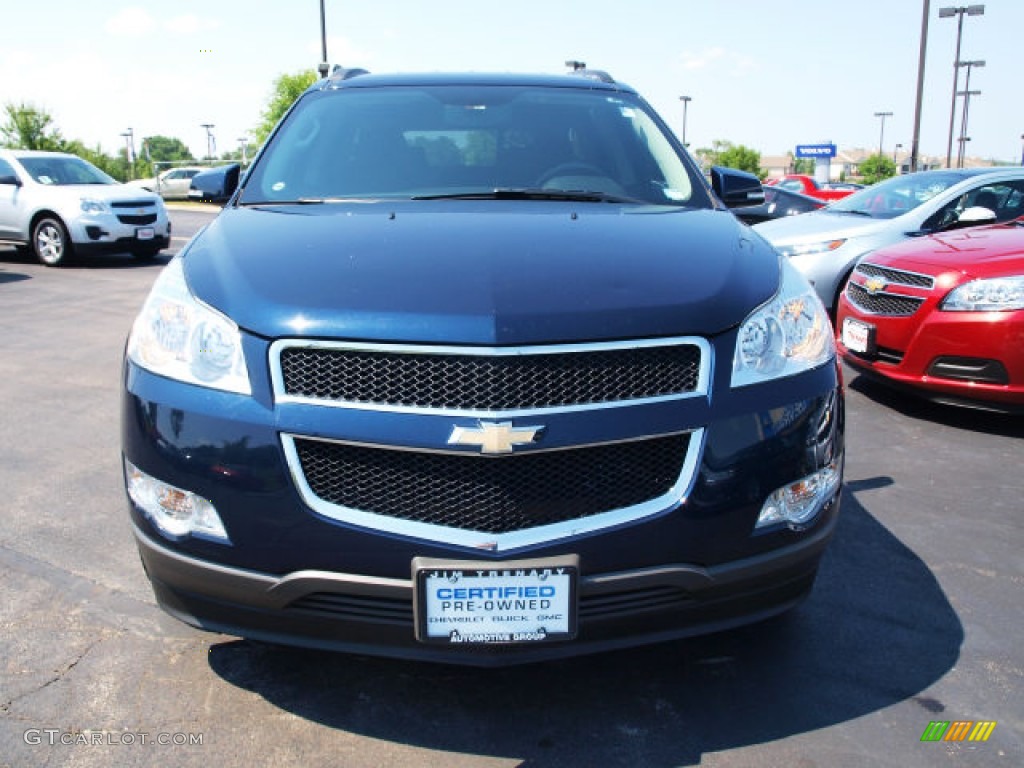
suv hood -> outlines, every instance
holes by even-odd
[[[892,223],[898,219],[874,219],[854,214],[830,212],[827,208],[795,216],[785,217],[757,224],[755,230],[775,246],[868,236],[880,231],[889,230],[898,225]]]
[[[86,184],[64,185],[36,185],[45,189],[48,195],[59,195],[63,198],[76,201],[86,198],[108,202],[127,201],[142,201],[151,202],[159,199],[157,195],[134,184],[122,184]]]
[[[407,342],[507,345],[718,333],[737,325],[779,289],[778,256],[728,212],[539,201],[403,201],[399,203],[357,203],[226,209],[185,249],[185,273],[193,293],[250,332],[269,338],[297,336]]]

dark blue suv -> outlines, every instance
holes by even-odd
[[[807,595],[837,520],[843,465],[843,397],[830,322],[808,282],[725,207],[759,199],[756,177],[713,168],[710,185],[663,122],[633,90],[600,73],[553,76],[426,75],[384,76],[340,71],[310,88],[285,116],[246,174],[204,175],[230,197],[225,208],[159,275],[129,337],[123,379],[123,462],[131,520],[147,574],[163,609],[197,627],[275,642],[456,663],[498,665],[603,650],[718,630],[776,615]]]

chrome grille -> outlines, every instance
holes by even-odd
[[[677,487],[690,453],[691,434],[680,434],[612,444],[559,450],[526,452],[495,458],[459,453],[429,453],[347,444],[300,437],[292,438],[302,480],[319,503],[325,503],[341,511],[353,511],[426,525],[493,535],[498,535],[578,520],[639,505],[664,497]]]
[[[927,275],[890,268],[868,263],[861,263],[856,268],[855,272],[868,276],[881,277],[890,283],[925,288],[930,290],[934,285],[934,278]]]
[[[477,348],[400,347],[384,345],[306,344],[295,342],[278,342],[271,357],[277,393],[286,398],[384,410],[404,409],[452,412],[493,412],[577,407],[667,397],[681,397],[704,392],[709,365],[702,340],[672,340],[668,341],[563,347]]]
[[[911,297],[881,292],[873,294],[851,280],[847,285],[846,293],[849,300],[856,306],[865,312],[878,315],[901,317],[913,315],[923,302],[922,298]]]

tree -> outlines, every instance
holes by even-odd
[[[141,176],[154,176],[159,172],[166,170],[172,165],[194,163],[195,160],[189,148],[180,139],[157,135],[145,137],[142,142],[143,149],[140,153],[139,161],[142,165]]]
[[[794,158],[792,163],[793,173],[798,174],[813,175],[815,170],[815,161],[811,158],[803,157],[805,158]]]
[[[304,70],[291,74],[285,73],[280,75],[274,82],[271,97],[262,114],[261,121],[254,129],[254,136],[257,145],[262,145],[285,112],[304,91],[318,79],[318,73],[314,70]]]
[[[709,165],[719,165],[728,168],[736,168],[762,178],[768,175],[767,171],[761,171],[761,153],[741,144],[734,144],[730,141],[721,141],[717,139],[712,143],[712,150],[697,150],[697,154],[708,160]]]
[[[895,176],[897,171],[896,166],[892,159],[882,154],[875,154],[870,156],[860,163],[859,170],[865,184],[873,184],[879,181]]]
[[[29,104],[23,102],[19,104],[7,103],[4,108],[4,121],[0,128],[3,146],[23,149],[61,151],[66,143],[54,124],[52,118],[48,113]]]

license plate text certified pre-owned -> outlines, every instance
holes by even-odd
[[[536,643],[572,639],[576,633],[578,558],[571,557],[499,562],[451,561],[417,558],[412,562],[415,587],[416,636],[419,641],[451,645]]]

